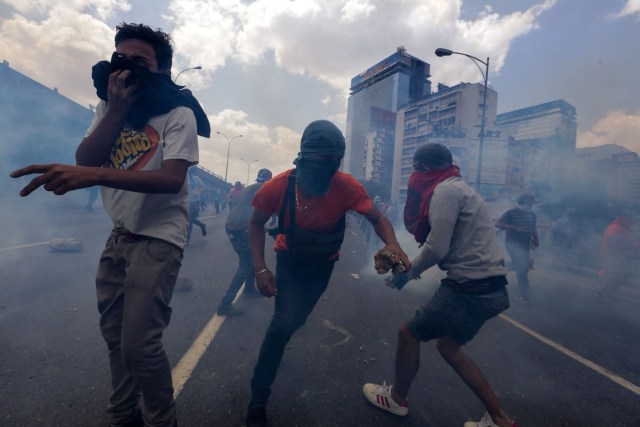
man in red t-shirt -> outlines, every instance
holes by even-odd
[[[302,326],[327,287],[344,233],[344,217],[347,211],[353,210],[363,215],[372,224],[375,231],[385,244],[384,248],[409,269],[410,261],[399,245],[391,224],[374,205],[362,185],[350,175],[338,171],[345,149],[345,140],[340,130],[330,121],[318,120],[308,125],[302,136],[300,153],[294,162],[296,168],[282,173],[264,184],[253,199],[254,212],[249,225],[249,235],[257,286],[263,295],[276,297],[275,312],[262,344],[251,382],[252,393],[245,425],[251,427],[267,425],[266,406],[285,348],[292,335]],[[273,214],[279,214],[281,219],[275,245],[277,260],[275,276],[266,265],[264,257],[265,239],[264,226]]]
[[[633,214],[625,212],[617,217],[609,224],[604,233],[601,246],[602,268],[598,273],[603,287],[597,292],[601,296],[610,297],[614,295],[620,285],[621,285],[635,274],[639,257],[639,247],[634,241],[634,233],[633,229],[634,219]]]

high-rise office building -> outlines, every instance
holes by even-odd
[[[348,101],[346,140],[347,144],[343,166],[344,170],[358,179],[369,179],[376,180],[385,185],[391,186],[391,175],[395,138],[395,114],[400,107],[430,94],[429,64],[408,54],[401,46],[395,53],[368,69],[351,80],[351,94]]]

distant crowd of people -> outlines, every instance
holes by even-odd
[[[487,409],[481,420],[465,422],[465,427],[512,427],[516,425],[480,368],[463,349],[489,320],[510,307],[506,265],[495,227],[506,232],[506,248],[517,277],[516,299],[531,303],[528,273],[532,266],[532,252],[539,244],[534,196],[525,193],[518,200],[518,206],[505,212],[495,224],[486,201],[463,180],[447,146],[431,142],[416,149],[402,217],[396,200],[385,204],[379,196],[372,199],[358,180],[338,170],[345,152],[345,136],[331,121],[315,120],[304,129],[294,167],[274,176],[269,169],[260,169],[252,186],[236,182],[228,194],[216,190],[205,199],[202,180],[194,173],[199,156],[197,135],[210,136],[209,121],[191,92],[171,82],[172,46],[170,35],[145,25],[124,23],[116,27],[115,50],[110,61],[102,61],[93,68],[94,85],[101,99],[92,123],[76,152],[77,165],[30,165],[11,173],[12,178],[37,174],[19,193],[24,197],[40,187],[57,195],[84,188],[102,188],[102,205],[114,223],[98,265],[96,289],[101,332],[109,352],[112,392],[106,412],[111,426],[177,426],[171,368],[161,339],[171,317],[171,298],[194,224],[207,236],[207,226],[197,215],[211,201],[217,214],[229,210],[223,227],[238,258],[238,267],[215,311],[222,317],[243,314],[233,303],[239,292],[248,297],[275,297],[274,313],[262,341],[250,381],[246,427],[268,426],[267,405],[282,359],[293,335],[302,327],[327,288],[345,236],[348,212],[358,213],[366,238],[376,235],[376,270],[389,275],[380,283],[398,291],[436,265],[446,273],[433,297],[421,303],[412,318],[398,327],[393,384],[363,384],[363,395],[373,406],[401,417],[408,414],[410,389],[419,369],[421,343],[436,340],[436,349]],[[602,243],[602,291],[611,294],[629,276],[628,259],[637,259],[638,247],[633,235],[631,216],[622,214],[606,229]],[[579,235],[569,211],[565,222],[557,226],[557,239],[564,245],[578,245]],[[421,248],[415,259],[410,259],[398,243],[394,228],[403,225]],[[275,267],[265,260],[266,228],[270,228],[276,255]],[[91,209],[97,193],[92,189],[87,209]]]

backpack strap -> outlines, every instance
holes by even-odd
[[[295,227],[295,189],[296,171],[294,168],[288,178],[288,183],[278,217],[278,227],[269,231],[269,235],[274,237],[280,234],[287,234],[289,230]],[[289,206],[290,214],[290,223],[288,229],[284,229],[284,222],[287,206]]]

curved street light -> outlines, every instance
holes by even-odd
[[[179,76],[186,71],[193,70],[201,70],[202,68],[202,66],[197,66],[193,67],[184,69],[177,74],[173,81],[175,84],[177,81]]]
[[[251,163],[256,162],[259,160],[257,159],[249,161],[243,158],[241,158],[241,160],[247,163],[247,178],[246,185],[248,186],[249,179],[250,173],[250,167]]]
[[[231,143],[234,139],[243,137],[243,135],[237,135],[229,139],[226,135],[221,132],[217,131],[216,133],[222,136],[227,140],[228,144],[226,163],[225,176],[224,181],[227,182],[228,168],[230,149],[230,147]]]
[[[486,107],[487,89],[490,57],[487,57],[486,62],[481,60],[478,58],[471,55],[459,52],[455,52],[444,48],[439,48],[435,50],[435,55],[439,57],[448,56],[455,54],[466,56],[473,61],[480,71],[484,79],[484,88],[482,108],[481,126],[479,143],[478,164],[476,183],[477,192],[480,193],[482,162],[483,147],[485,130]],[[484,72],[478,63],[485,65],[485,70]]]

